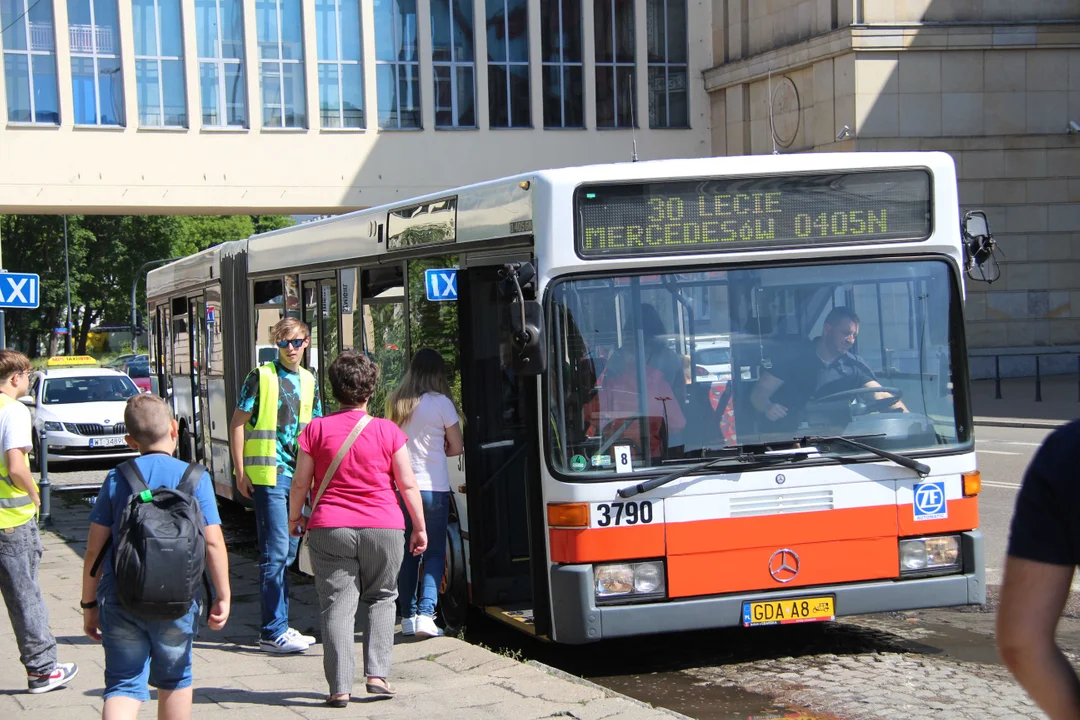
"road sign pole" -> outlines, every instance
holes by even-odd
[[[63,218],[64,251],[65,265],[66,293],[67,306],[66,307],[66,321],[65,325],[67,332],[65,340],[66,351],[65,355],[72,355],[72,334],[71,311],[71,293],[69,263],[68,242],[68,226],[66,214]]]

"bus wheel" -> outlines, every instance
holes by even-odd
[[[447,527],[446,539],[447,547],[443,577],[440,585],[437,615],[444,622],[446,635],[456,635],[463,627],[468,611],[468,595],[466,565],[464,544],[457,521],[452,519]]]

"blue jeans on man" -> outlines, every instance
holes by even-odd
[[[428,549],[419,557],[405,551],[399,578],[399,612],[403,618],[411,618],[417,615],[434,616],[438,597],[438,591],[444,571],[447,544],[446,538],[450,501],[450,492],[421,491],[421,495],[428,538]],[[409,515],[405,512],[405,539],[406,547],[412,527]],[[418,578],[421,560],[423,564],[423,576]]]
[[[296,558],[299,540],[288,533],[288,503],[292,477],[278,472],[276,486],[254,485],[253,497],[255,509],[260,560],[261,640],[272,641],[278,639],[289,629],[289,587],[287,570]]]

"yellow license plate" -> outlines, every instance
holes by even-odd
[[[831,621],[835,619],[834,599],[831,595],[823,597],[795,598],[773,601],[743,602],[743,627],[814,622]]]

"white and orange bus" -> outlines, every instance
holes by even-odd
[[[334,217],[212,248],[148,274],[155,371],[161,392],[171,398],[183,428],[182,454],[208,464],[220,495],[237,500],[227,446],[227,423],[241,379],[255,363],[273,356],[268,331],[281,316],[298,316],[313,328],[310,356],[327,409],[334,409],[324,370],[343,348],[369,351],[384,371],[371,407],[377,414],[416,349],[433,346],[446,357],[463,412],[466,453],[450,461],[454,500],[440,615],[454,626],[470,606],[557,643],[582,643],[621,636],[716,627],[818,621],[854,614],[985,602],[984,573],[963,318],[965,270],[982,261],[991,241],[983,216],[960,217],[952,158],[938,153],[861,154],[857,153],[673,160],[539,171]]]

